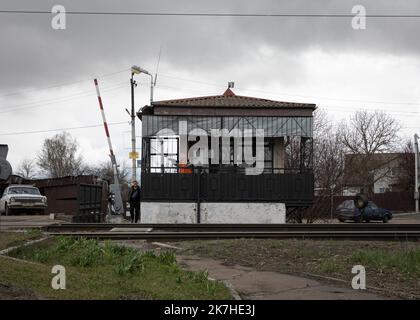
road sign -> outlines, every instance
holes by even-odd
[[[138,152],[130,152],[129,154],[129,158],[132,159],[137,159],[139,156]]]

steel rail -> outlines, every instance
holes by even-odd
[[[215,232],[224,232],[233,231],[237,232],[258,231],[332,231],[350,231],[354,232],[359,231],[420,231],[420,224],[384,224],[380,223],[358,224],[354,223],[342,224],[121,224],[99,223],[65,223],[61,224],[54,224],[43,227],[43,230],[47,232],[85,231],[109,231],[115,228],[124,229],[122,228],[137,229],[152,229],[155,231],[166,231],[181,232],[185,231],[206,232],[210,231]]]
[[[72,236],[99,239],[141,239],[145,240],[154,239],[174,240],[199,239],[218,239],[241,238],[277,238],[328,239],[375,240],[385,239],[384,240],[420,240],[420,230],[416,231],[392,230],[386,231],[331,231],[310,231],[306,231],[213,231],[174,231],[139,231],[135,232],[129,231],[83,232],[49,232],[50,235]]]

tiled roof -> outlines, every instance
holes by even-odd
[[[277,108],[315,108],[315,104],[286,102],[263,99],[259,98],[235,95],[229,87],[223,95],[209,96],[197,97],[180,99],[157,101],[153,102],[153,106],[163,106],[186,107],[242,107],[257,108],[261,107],[272,108],[272,107]]]

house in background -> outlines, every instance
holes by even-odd
[[[286,219],[286,211],[301,207],[308,207],[313,203],[314,179],[312,164],[313,113],[315,108],[314,104],[284,102],[236,95],[229,87],[222,95],[160,101],[156,101],[140,110],[137,115],[142,121],[142,162],[141,177],[142,197],[141,202],[142,222],[147,223],[284,223]],[[221,148],[224,142],[222,138],[211,136],[213,130],[223,130],[231,133],[237,129],[242,133],[249,129],[254,134],[251,148],[253,157],[257,153],[255,136],[258,128],[264,130],[263,151],[263,160],[264,169],[261,174],[247,175],[247,169],[256,165],[236,163],[235,138],[228,138],[228,163],[222,161],[223,153],[226,157],[226,148]],[[200,132],[211,137],[208,142],[210,152],[205,156],[209,159],[198,165],[193,165],[190,156],[195,144],[202,140],[194,138],[184,145],[183,138],[192,132]],[[291,166],[286,166],[287,146],[293,141],[298,140],[300,145],[298,160]],[[220,148],[215,150],[214,143]]]
[[[410,169],[412,169],[414,177],[414,154],[404,153],[384,153],[365,156],[367,155],[361,155],[347,154],[345,157],[345,168],[343,190],[343,196],[353,196],[361,192],[367,192],[371,191],[375,194],[379,194],[387,192],[394,192],[411,191],[410,184],[408,180],[410,175]]]

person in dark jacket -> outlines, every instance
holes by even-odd
[[[138,185],[137,181],[133,181],[132,183],[132,187],[130,188],[129,197],[128,202],[129,200],[130,206],[130,210],[131,222],[133,223],[137,223],[140,219],[140,188]]]

